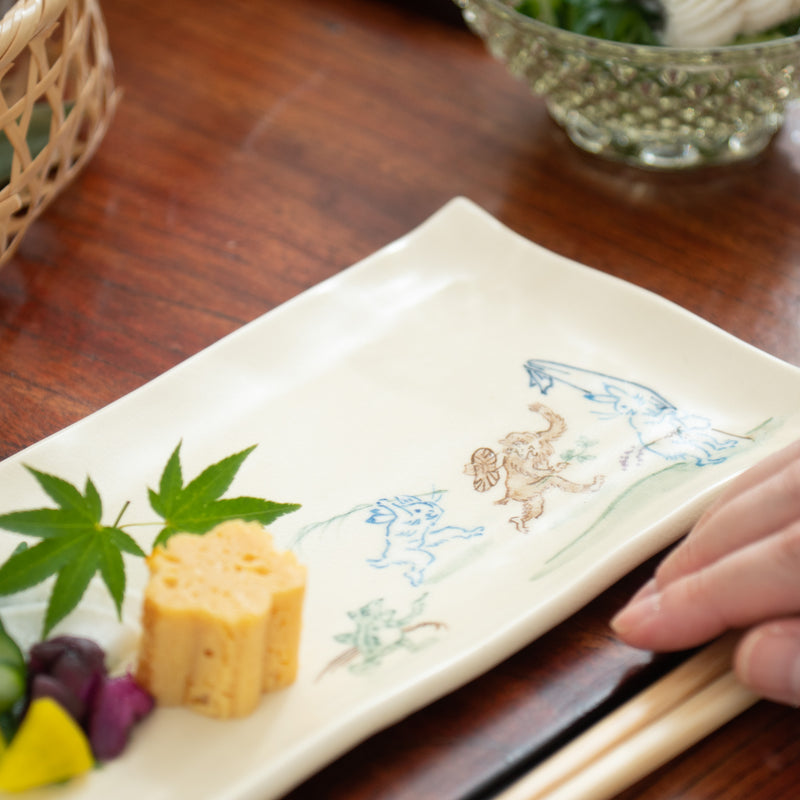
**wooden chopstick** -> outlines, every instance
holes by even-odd
[[[757,700],[757,696],[739,684],[729,669],[737,637],[727,636],[714,642],[603,719],[499,794],[493,800],[607,800],[664,764],[742,712]]]

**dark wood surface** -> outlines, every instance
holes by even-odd
[[[16,256],[0,273],[0,457],[7,457],[127,393],[242,325],[407,232],[455,195],[466,195],[515,230],[552,250],[657,292],[779,358],[800,365],[800,114],[794,112],[768,151],[751,164],[665,176],[596,160],[574,148],[525,88],[510,78],[445,3],[393,3],[386,0],[172,0],[169,4],[108,0],[103,2],[122,100],[109,133],[93,161],[29,232]],[[326,798],[414,800],[478,797],[494,775],[549,748],[669,664],[619,644],[608,631],[607,620],[653,567],[646,564],[574,617],[483,677],[367,741],[291,793],[292,800]],[[800,781],[797,711],[762,703],[622,796],[627,800],[795,798]]]

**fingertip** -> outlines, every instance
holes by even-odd
[[[639,588],[626,604],[625,608],[634,604],[639,601],[656,594],[658,587],[657,581],[654,576]]]
[[[709,640],[725,631],[730,626],[719,611],[717,602],[710,594],[703,572],[686,577],[664,586],[647,585],[640,590],[640,594],[613,617],[610,623],[611,629],[625,643],[633,647],[658,651],[667,651],[693,647]]]
[[[629,603],[612,618],[610,625],[613,631],[621,638],[635,645],[638,638],[650,625],[653,619],[658,616],[661,604],[661,598],[656,589],[655,582],[651,581],[639,590]]]
[[[766,624],[753,629],[742,638],[734,658],[734,668],[739,679],[749,688],[764,698],[796,707],[800,706],[800,619],[787,619]]]

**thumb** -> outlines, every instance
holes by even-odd
[[[767,699],[797,707],[800,703],[800,618],[787,618],[764,624],[750,630],[739,643],[734,660],[734,668],[739,680],[756,693]]]

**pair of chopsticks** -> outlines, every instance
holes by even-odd
[[[495,797],[494,800],[608,800],[658,768],[729,721],[755,703],[757,696],[737,682],[731,670],[732,655],[737,637],[725,636],[705,648],[597,723]]]

